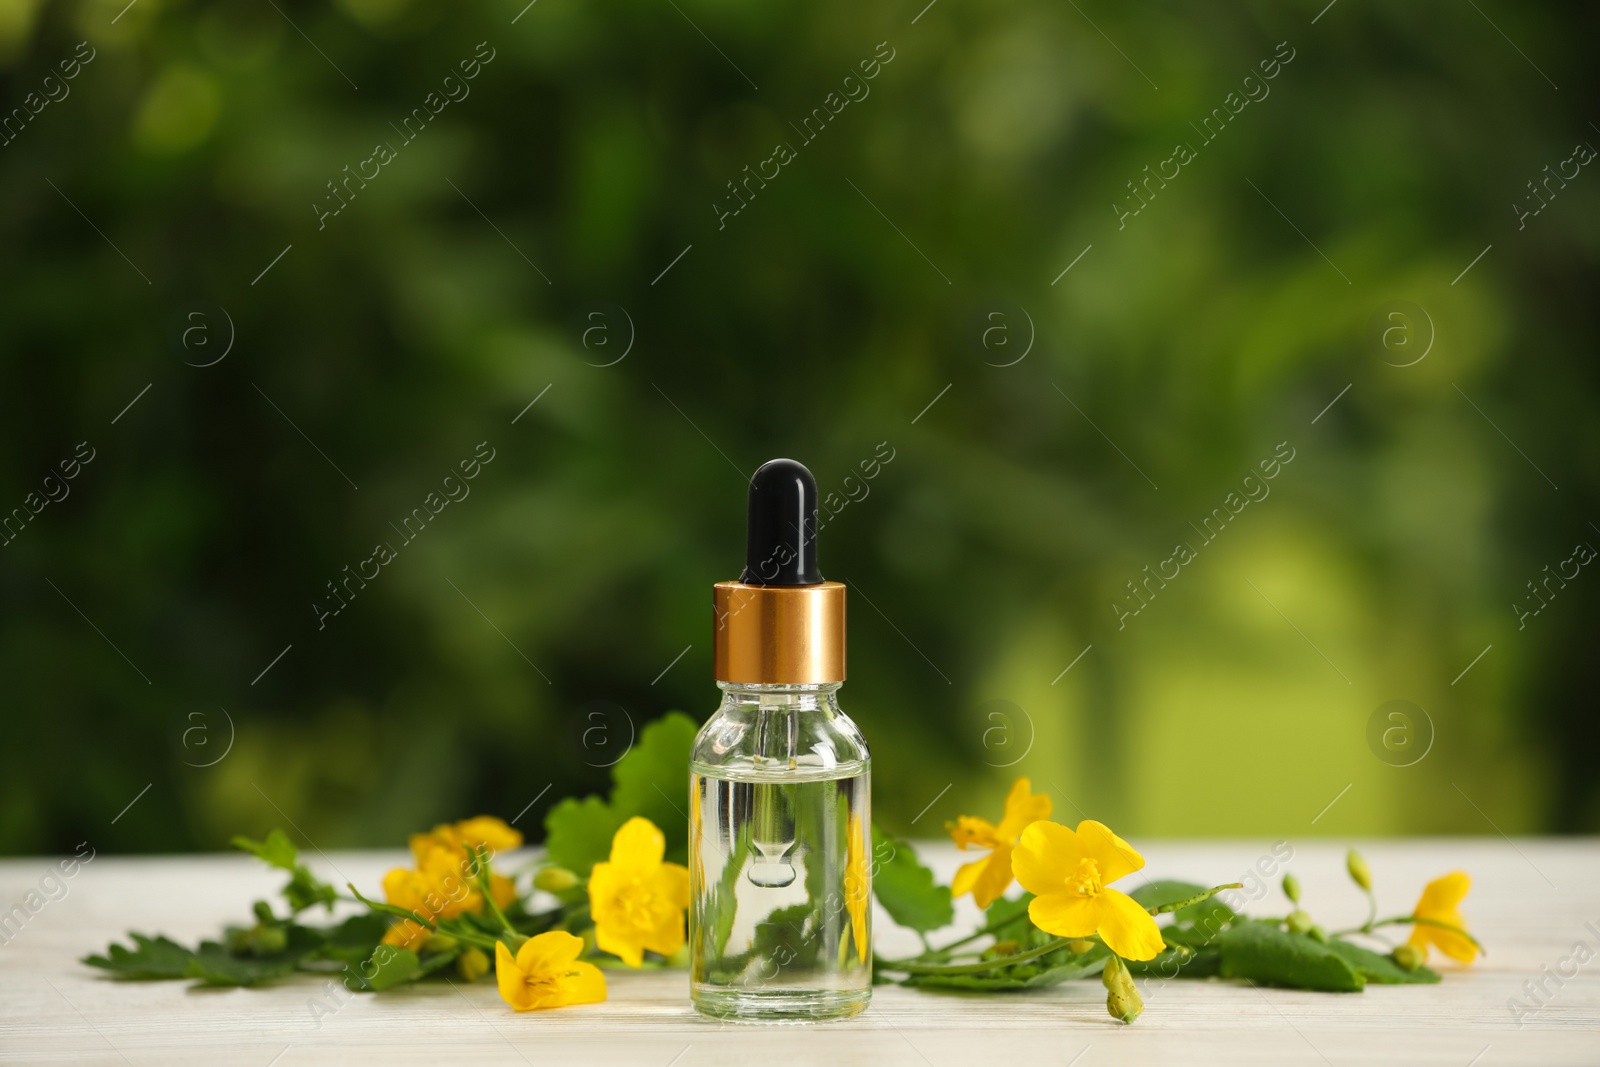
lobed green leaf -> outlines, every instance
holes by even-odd
[[[872,886],[875,897],[897,924],[924,933],[948,925],[954,918],[954,909],[949,888],[937,883],[931,870],[922,865],[911,845],[873,827],[873,863]]]
[[[1273,922],[1252,921],[1235,924],[1216,938],[1220,951],[1220,974],[1224,977],[1242,978],[1264,985],[1333,992],[1359,992],[1365,987],[1365,977],[1332,947],[1303,934],[1286,932]]]

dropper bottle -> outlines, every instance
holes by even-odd
[[[762,466],[750,481],[746,565],[739,580],[714,585],[714,668],[723,703],[698,734],[691,757],[690,870],[691,998],[697,1010],[713,1017],[752,1022],[820,1020],[854,1015],[866,1007],[871,995],[870,756],[859,731],[839,708],[836,695],[845,677],[845,585],[821,578],[814,539],[817,492],[811,472],[794,460],[776,459]]]

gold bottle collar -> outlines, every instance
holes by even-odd
[[[717,681],[741,684],[815,684],[845,681],[845,585],[832,581],[806,586],[758,586],[735,581],[714,584],[714,673]]]

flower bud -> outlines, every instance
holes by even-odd
[[[535,876],[533,882],[535,888],[552,893],[560,893],[577,886],[578,880],[576,873],[561,867],[551,866],[541,869]]]
[[[1299,904],[1300,896],[1300,887],[1298,881],[1293,874],[1286,872],[1282,880],[1282,889],[1286,897],[1293,903]]]
[[[1109,1015],[1126,1023],[1132,1023],[1143,1011],[1143,1002],[1130,974],[1120,957],[1113,955],[1107,960],[1102,976],[1102,983],[1108,991],[1106,1006]]]
[[[1004,940],[996,942],[991,948],[990,951],[994,956],[998,957],[1015,955],[1019,948],[1018,943],[1014,940]]]
[[[1301,909],[1297,908],[1287,916],[1286,923],[1290,932],[1297,933],[1306,933],[1315,925],[1309,914]]]
[[[1069,940],[1066,946],[1068,950],[1075,954],[1080,955],[1089,951],[1095,947],[1095,942],[1087,940]]]
[[[1417,947],[1408,943],[1403,943],[1395,948],[1391,953],[1391,957],[1397,965],[1407,972],[1414,971],[1425,962],[1425,953]]]
[[[422,946],[431,953],[445,953],[454,950],[458,945],[458,940],[450,935],[438,932],[432,932],[427,935]]]
[[[1353,881],[1364,890],[1370,891],[1372,887],[1370,871],[1364,858],[1352,848],[1347,854],[1347,869]]]
[[[1329,944],[1329,937],[1325,930],[1321,926],[1313,924],[1306,932],[1309,937],[1318,942],[1324,944]]]
[[[490,968],[489,959],[483,951],[476,947],[469,947],[457,958],[457,968],[460,975],[466,982],[473,982],[487,973]]]
[[[273,924],[256,926],[254,933],[255,951],[261,955],[268,955],[282,952],[287,946],[288,939],[287,932],[282,925]]]

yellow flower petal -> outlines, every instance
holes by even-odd
[[[958,847],[964,850],[974,847],[991,848],[1000,841],[996,827],[986,820],[979,817],[960,815],[955,824],[947,824],[951,838]]]
[[[846,861],[844,879],[845,907],[850,918],[853,942],[859,960],[866,962],[870,957],[870,888],[871,872],[867,862],[867,850],[866,831],[860,813],[851,814],[848,830]]]
[[[1034,822],[1047,819],[1052,812],[1052,804],[1047,794],[1032,794],[1030,780],[1026,777],[1021,777],[1016,780],[1005,801],[1004,816],[996,831],[997,838],[1008,845],[1014,842],[1025,827]]]
[[[463,845],[485,845],[494,853],[513,850],[522,844],[523,835],[499,819],[491,816],[478,816],[455,824],[453,828]]]
[[[554,930],[532,937],[521,946],[515,957],[516,967],[529,975],[563,970],[579,957],[583,949],[583,942],[581,938],[564,931]],[[504,942],[497,942],[500,947]]]
[[[430,852],[436,849],[455,849],[459,844],[454,835],[454,831],[447,825],[441,824],[429,832],[409,835],[408,844],[419,867]]]
[[[986,909],[1010,887],[1013,878],[1012,865],[1013,848],[1008,844],[999,844],[982,863],[979,873],[971,890],[975,904],[980,908]]]
[[[636,968],[642,966],[644,945],[635,932],[630,929],[608,923],[597,921],[596,928],[596,939],[598,947],[602,950],[617,956],[630,966]]]
[[[606,996],[604,977],[595,965],[575,959],[584,946],[582,940],[563,931],[549,931],[528,940],[514,958],[503,942],[496,943],[496,974],[498,987],[503,999],[516,1010],[524,1011],[603,1001]]]
[[[607,997],[607,988],[603,972],[592,963],[577,960],[571,964],[567,973],[561,980],[563,1003],[567,1005],[575,1005],[604,1002]]]
[[[1142,961],[1152,959],[1164,949],[1165,945],[1156,922],[1146,909],[1118,890],[1107,888],[1095,897],[1100,909],[1098,932],[1105,943],[1114,953],[1126,959]]]
[[[1463,872],[1456,871],[1431,881],[1425,888],[1414,910],[1415,917],[1451,924],[1464,930],[1466,926],[1458,906],[1470,889],[1470,877]],[[1470,939],[1452,930],[1426,924],[1418,924],[1413,927],[1408,943],[1425,950],[1431,945],[1458,962],[1469,963],[1474,962],[1479,950]]]
[[[671,909],[680,911],[686,909],[690,902],[690,883],[688,869],[682,865],[674,863],[662,863],[654,875],[651,884],[652,891],[668,904]]]
[[[532,996],[526,981],[526,975],[517,967],[516,960],[503,942],[496,942],[496,978],[498,988],[503,1000],[515,1010],[522,1011],[532,1009]]]
[[[676,915],[670,919],[658,925],[643,938],[643,947],[666,957],[673,956],[686,942],[685,924],[682,915]]]
[[[1097,898],[1071,894],[1038,895],[1029,905],[1029,917],[1039,929],[1057,936],[1073,938],[1086,937],[1096,932],[1101,918],[1101,909]]]
[[[1065,826],[1050,821],[1037,821],[1024,829],[1012,858],[1012,872],[1024,888],[1040,897],[1064,893],[1084,854],[1075,833]]]
[[[1464,872],[1456,871],[1428,882],[1413,914],[1425,917],[1437,917],[1442,913],[1455,911],[1470,889],[1471,884],[1470,877]]]
[[[614,835],[610,857],[611,863],[623,868],[642,869],[652,869],[662,863],[665,849],[664,835],[653,823],[643,817],[635,816],[627,821]]]
[[[685,942],[685,912],[690,900],[690,874],[683,865],[662,862],[665,846],[664,835],[650,820],[637,816],[623,825],[613,838],[610,860],[595,864],[589,877],[588,892],[598,947],[621,958],[631,966],[641,966],[645,949],[669,955],[678,951]]]
[[[409,919],[405,919],[391,925],[381,938],[381,942],[395,947],[416,950],[429,932],[427,928]]]
[[[959,897],[970,893],[982,878],[983,873],[989,862],[989,857],[985,856],[962,865],[957,871],[951,883],[951,896]]]
[[[1437,948],[1447,956],[1459,962],[1470,964],[1475,960],[1478,950],[1474,944],[1461,935],[1453,931],[1426,925],[1418,925],[1413,927],[1408,943],[1425,951],[1430,945]],[[1439,921],[1449,922],[1452,920],[1441,917]],[[1458,920],[1452,925],[1460,925]]]
[[[1127,843],[1103,824],[1093,820],[1082,820],[1077,829],[1077,841],[1085,857],[1095,860],[1098,867],[1102,884],[1108,885],[1135,871],[1142,869],[1145,865],[1143,857]]]

